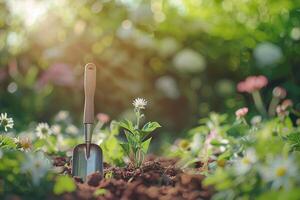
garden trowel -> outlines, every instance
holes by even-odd
[[[85,180],[87,176],[93,173],[98,172],[103,173],[103,161],[102,150],[98,145],[91,143],[92,137],[92,131],[94,120],[94,98],[96,83],[96,65],[90,63],[85,66],[84,83],[85,98],[84,111],[84,115],[83,120],[84,126],[85,144],[80,144],[75,147],[73,151],[72,166],[72,175],[77,176]]]

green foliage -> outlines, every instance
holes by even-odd
[[[204,184],[208,186],[213,186],[217,191],[213,198],[214,200],[229,199],[267,199],[271,198],[278,199],[285,198],[286,194],[291,199],[297,199],[300,193],[296,190],[300,185],[299,173],[300,161],[299,146],[300,142],[299,131],[299,126],[294,126],[291,122],[291,118],[287,115],[271,118],[250,125],[245,118],[231,121],[214,113],[209,118],[201,119],[198,127],[194,128],[189,131],[189,138],[183,139],[184,143],[188,142],[188,148],[182,148],[182,142],[180,142],[172,148],[172,154],[181,158],[182,168],[191,167],[196,162],[202,162],[201,173],[207,175]],[[195,145],[199,147],[194,154]]]
[[[0,103],[3,109],[13,113],[18,121],[17,130],[23,130],[34,118],[46,119],[62,108],[72,111],[78,122],[81,117],[81,106],[83,98],[78,92],[77,84],[81,77],[82,64],[92,60],[98,65],[105,63],[105,67],[98,71],[97,94],[112,94],[110,95],[96,95],[97,109],[115,116],[126,113],[127,106],[133,96],[142,92],[147,96],[151,96],[157,111],[150,114],[157,119],[166,122],[171,131],[188,127],[195,123],[195,114],[205,116],[211,110],[231,112],[248,100],[235,94],[235,83],[252,74],[264,74],[270,79],[271,84],[279,83],[288,89],[291,98],[295,101],[299,102],[299,49],[299,32],[298,1],[290,0],[215,1],[207,0],[198,1],[192,0],[185,0],[175,3],[171,0],[163,1],[139,1],[134,3],[130,1],[114,1],[102,2],[91,0],[85,2],[68,0],[57,4],[46,1],[36,3],[43,8],[42,17],[32,13],[36,5],[26,6],[20,0],[12,7],[10,1],[6,0],[0,4],[1,19],[0,24],[1,34],[0,38],[1,54],[0,58],[1,78]],[[272,43],[282,54],[277,62],[261,65],[255,53],[258,47],[266,43]],[[184,66],[180,67],[175,61],[183,57],[181,52],[193,52],[197,60],[204,60],[205,65],[190,73],[190,66],[200,66],[187,57],[187,61],[183,60]],[[68,65],[67,76],[60,74],[48,79],[49,71],[55,64]],[[272,48],[262,52],[260,57],[272,61]],[[160,80],[170,80],[170,88],[161,86]],[[80,51],[74,52],[74,47],[80,47]],[[185,27],[184,32],[176,27]],[[52,31],[44,33],[50,26]],[[262,92],[267,96],[270,92]],[[20,12],[17,8],[24,8]],[[106,84],[108,80],[112,84]]]
[[[76,187],[76,186],[73,179],[71,177],[67,176],[58,176],[56,180],[56,182],[53,189],[54,194],[59,195],[67,192],[71,192],[75,191]]]
[[[95,139],[99,138],[97,143],[101,146],[103,153],[104,161],[112,165],[121,166],[125,165],[124,164],[124,152],[117,137],[119,136],[119,127],[117,122],[116,121],[112,121],[109,127],[106,127],[100,122],[99,121],[94,130],[93,138]]]
[[[106,194],[107,190],[102,188],[100,188],[96,190],[95,191],[93,195],[95,197],[101,196]]]
[[[12,150],[0,150],[4,152],[1,158],[0,156],[0,172],[1,182],[0,199],[7,199],[12,194],[14,194],[30,200],[39,199],[43,199],[49,196],[48,194],[52,193],[53,181],[53,175],[49,174],[45,176],[40,179],[39,185],[33,185],[31,175],[25,173],[21,170],[24,163],[31,162],[25,159],[28,154],[20,151]],[[39,173],[38,171],[34,173]]]
[[[16,149],[17,147],[16,143],[15,143],[14,139],[8,136],[2,135],[0,135],[0,148],[5,149]]]
[[[296,133],[292,133],[288,135],[287,134],[287,139],[290,144],[293,151],[300,151],[300,133],[298,132],[294,132]]]
[[[141,108],[138,106],[134,104],[135,105],[135,109],[134,109],[136,116],[136,125],[134,125],[131,121],[126,119],[120,122],[119,121],[119,126],[124,129],[127,142],[125,143],[121,143],[121,146],[126,155],[130,158],[136,167],[140,167],[142,165],[144,158],[148,151],[149,146],[151,141],[151,138],[146,139],[150,134],[158,128],[161,127],[159,123],[155,122],[147,122],[140,130],[139,125],[140,120],[145,116],[141,113],[141,110],[146,106],[147,102],[145,100],[145,105]]]

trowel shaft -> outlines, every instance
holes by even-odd
[[[90,154],[90,148],[92,136],[92,124],[88,123],[85,123],[84,126],[85,144],[86,142],[86,157],[89,158]]]

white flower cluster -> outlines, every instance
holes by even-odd
[[[11,128],[9,129],[13,128],[14,124],[13,120],[12,118],[8,118],[7,115],[7,113],[1,113],[0,118],[0,125],[3,126],[5,131],[7,132],[8,128]]]
[[[51,166],[50,160],[45,157],[45,155],[41,152],[36,152],[38,153],[26,154],[26,158],[23,163],[21,167],[21,171],[24,173],[28,173],[31,175],[33,184],[36,185],[38,185],[40,181],[46,174],[49,170]]]
[[[147,101],[145,99],[141,98],[138,98],[133,101],[133,106],[137,109],[145,109],[147,104]]]
[[[36,133],[39,138],[42,139],[46,138],[47,136],[52,134],[52,130],[50,129],[48,124],[46,123],[39,123],[37,127],[36,128]]]

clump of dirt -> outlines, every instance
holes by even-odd
[[[184,172],[175,166],[177,160],[173,159],[169,159],[150,157],[140,168],[136,168],[131,165],[123,168],[119,167],[110,167],[104,164],[105,168],[103,177],[100,173],[95,173],[88,176],[86,182],[83,182],[79,177],[73,177],[77,185],[77,190],[72,193],[67,193],[57,198],[62,199],[88,199],[111,200],[186,200],[210,199],[213,193],[213,189],[203,185],[202,182],[205,177],[203,175],[195,174],[189,174]],[[61,162],[67,169],[69,167],[67,159],[65,163]]]

